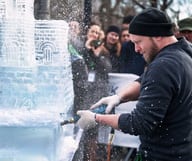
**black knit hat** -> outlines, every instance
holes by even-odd
[[[129,29],[129,33],[137,35],[148,36],[169,36],[173,35],[172,26],[173,24],[167,14],[155,8],[150,8],[143,10],[141,13],[136,16],[135,17],[130,23]]]
[[[120,28],[118,26],[112,25],[108,27],[106,31],[106,35],[107,34],[110,32],[116,32],[114,33],[120,34]]]

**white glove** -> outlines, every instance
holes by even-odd
[[[96,126],[97,124],[95,120],[95,115],[97,115],[89,110],[79,110],[78,112],[77,110],[77,115],[81,116],[80,117],[80,118],[77,123],[77,125],[81,128],[85,130],[87,130]]]
[[[114,95],[112,96],[104,97],[98,101],[98,102],[91,106],[91,109],[93,109],[97,107],[102,105],[103,104],[107,105],[105,112],[106,113],[110,113],[112,109],[116,106],[120,104],[120,97],[118,95]]]

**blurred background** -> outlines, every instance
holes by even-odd
[[[192,10],[189,8],[192,8],[192,0],[35,0],[35,9],[34,14],[36,19],[51,19],[71,21],[72,20],[78,20],[81,24],[82,28],[86,27],[90,22],[90,21],[94,21],[101,24],[102,28],[105,29],[108,27],[108,24],[113,24],[120,25],[123,17],[129,15],[133,15],[142,10],[149,7],[155,7],[167,12],[172,18],[175,23],[180,19],[187,17],[192,16]]]

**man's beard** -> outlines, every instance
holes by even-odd
[[[145,61],[149,64],[154,60],[159,51],[159,50],[156,44],[152,38],[151,41],[152,42],[151,45],[151,50],[147,53],[150,53],[147,55],[149,56],[145,58]]]

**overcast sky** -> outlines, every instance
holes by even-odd
[[[175,4],[173,4],[175,7],[174,6],[175,10],[181,9],[180,10],[179,20],[180,19],[182,19],[190,16],[191,14],[192,16],[192,3],[189,2],[189,1],[183,5],[181,6],[182,5],[178,5],[178,4],[177,0],[173,2]]]

